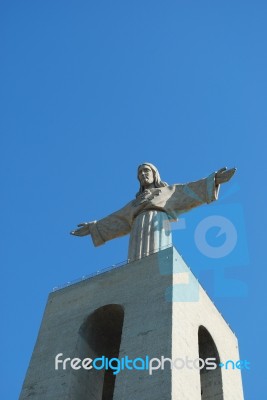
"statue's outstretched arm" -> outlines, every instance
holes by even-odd
[[[225,183],[229,181],[232,177],[236,171],[236,168],[227,169],[225,166],[224,168],[221,168],[217,173],[216,171],[215,178],[215,184],[217,185]]]
[[[89,222],[85,223],[81,223],[77,225],[79,228],[74,230],[69,233],[72,235],[79,236],[83,236],[90,235],[90,227],[91,223]]]
[[[125,235],[129,233],[131,229],[132,215],[133,211],[132,202],[129,202],[126,206],[119,210],[97,221],[93,221],[79,224],[77,229],[71,231],[70,234],[76,236],[81,237],[91,235],[94,245],[98,246],[112,239]]]

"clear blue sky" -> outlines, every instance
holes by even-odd
[[[266,1],[213,1],[156,0],[118,1],[52,0],[40,1],[27,0],[21,1],[3,0],[0,5],[0,69],[1,117],[0,121],[1,205],[1,332],[2,340],[1,363],[1,398],[8,400],[18,397],[38,331],[48,294],[53,287],[126,259],[128,237],[109,242],[104,247],[94,248],[90,240],[71,237],[68,232],[79,222],[98,219],[116,210],[132,199],[137,190],[136,166],[143,161],[149,161],[158,166],[163,180],[172,183],[196,180],[223,166],[236,166],[238,170],[231,183],[222,187],[220,201],[214,206],[223,207],[215,211],[236,218],[236,212],[241,212],[237,222],[243,250],[231,261],[227,260],[227,277],[243,283],[245,289],[234,293],[218,294],[215,287],[216,265],[208,265],[208,270],[200,273],[203,285],[238,337],[241,358],[251,361],[251,370],[242,373],[246,400],[262,399],[265,392],[263,355],[267,334],[264,322],[266,301],[266,258],[264,252],[266,221],[266,186],[264,181],[266,168],[267,90],[267,5]],[[193,254],[189,231],[174,230],[175,245],[197,276],[201,255]],[[202,218],[209,208],[205,206],[194,211],[191,218]]]

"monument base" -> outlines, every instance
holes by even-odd
[[[20,396],[20,400],[87,400],[91,399],[96,400],[175,400],[243,400],[243,394],[240,369],[226,369],[218,365],[229,360],[237,361],[239,357],[237,339],[223,318],[175,249],[171,247],[152,255],[77,283],[50,294],[37,340]],[[86,369],[92,366],[94,360],[96,368]],[[216,367],[210,369],[206,366]]]

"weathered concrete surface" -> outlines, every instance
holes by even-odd
[[[224,362],[230,359],[237,361],[239,357],[237,338],[231,330],[206,293],[197,281],[180,256],[174,248],[173,258],[174,272],[172,323],[172,359],[189,357],[188,358],[193,360],[199,357],[198,340],[198,331],[200,326],[204,326],[208,331],[213,339],[217,348],[221,361]],[[200,384],[199,371],[195,369],[185,369],[181,370],[173,369],[172,378],[172,395],[171,399],[181,399],[185,400],[206,399],[204,392],[202,397],[200,397]],[[207,399],[217,400],[244,400],[240,370],[226,370],[222,368],[223,397],[216,396],[217,390],[217,382],[208,382],[214,391],[210,390],[211,395]],[[180,283],[174,284],[180,280],[188,282],[184,285]],[[180,301],[184,299],[189,301]]]
[[[119,357],[127,356],[132,359],[144,356],[178,358],[198,358],[198,329],[201,324],[209,331],[215,342],[222,361],[228,359],[238,360],[237,339],[206,294],[196,281],[192,274],[174,248],[169,248],[150,256],[94,277],[50,294],[37,340],[21,394],[20,400],[81,400],[85,399],[101,400],[101,387],[103,383],[103,373],[96,371],[55,370],[55,356],[59,353],[63,353],[63,357],[96,357],[93,348],[81,338],[81,328],[89,315],[99,308],[108,304],[120,304],[124,310],[124,318]],[[199,371],[190,369],[170,370],[167,363],[165,370],[158,369],[150,376],[147,371],[137,370],[133,371],[123,370],[116,376],[114,400],[160,400],[164,399],[201,400],[200,377]],[[224,400],[243,400],[242,386],[240,371],[222,371]]]

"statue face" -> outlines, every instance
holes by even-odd
[[[154,182],[154,177],[152,169],[147,165],[143,165],[139,168],[138,173],[138,178],[142,186],[146,188],[147,187],[151,187],[151,186]]]

